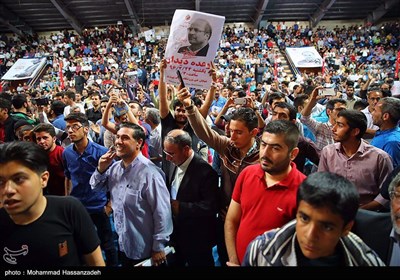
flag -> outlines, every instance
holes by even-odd
[[[59,73],[60,87],[63,91],[65,87],[64,83],[63,72],[63,62],[61,58],[59,61]]]

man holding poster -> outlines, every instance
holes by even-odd
[[[176,85],[181,84],[175,70],[180,70],[182,76],[185,84],[188,88],[205,89],[210,89],[211,78],[208,72],[212,62],[215,58],[221,36],[225,17],[206,13],[189,10],[176,10],[172,21],[170,34],[168,39],[168,43],[166,48],[165,57],[167,64],[165,71],[165,82]]]

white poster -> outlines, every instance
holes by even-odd
[[[144,31],[145,41],[148,42],[154,41],[156,37],[155,34],[155,30],[153,29],[149,29],[151,30]]]
[[[225,21],[225,17],[188,10],[176,10],[172,21],[170,34],[168,40],[165,56],[167,63],[167,68],[165,73],[166,83],[179,84],[179,80],[175,70],[179,69],[182,75],[186,87],[202,89],[210,89],[211,78],[208,72],[210,66],[216,55],[219,41],[221,37],[223,26]]]
[[[322,67],[322,58],[316,49],[313,47],[291,48],[290,46],[290,48],[286,48],[286,50],[291,59],[296,67],[301,68],[311,68]]]
[[[38,72],[46,63],[46,58],[44,57],[42,58],[26,58],[18,59],[2,78],[2,80],[15,80],[30,79],[34,77]]]

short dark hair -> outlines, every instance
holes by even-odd
[[[348,124],[351,130],[352,129],[359,128],[360,131],[356,137],[360,140],[362,138],[367,128],[367,119],[364,113],[360,111],[356,110],[349,110],[345,109],[347,110],[343,110],[338,113],[337,117],[342,117],[346,119]]]
[[[279,102],[275,104],[275,108],[277,107],[285,109],[288,109],[289,113],[289,119],[292,120],[296,120],[297,116],[297,111],[294,106],[286,102]]]
[[[365,99],[361,99],[356,101],[355,102],[353,106],[353,109],[357,110],[361,109],[361,110],[366,108],[367,106],[368,108],[368,103]]]
[[[340,103],[344,105],[348,105],[347,104],[346,100],[339,98],[333,98],[335,99],[330,99],[326,104],[326,109],[328,109],[332,111],[335,107],[336,102],[337,103]]]
[[[233,112],[231,116],[231,120],[239,121],[243,122],[250,132],[254,129],[259,127],[258,126],[258,119],[253,109],[245,107],[240,107]]]
[[[183,107],[184,106],[180,100],[179,99],[175,99],[173,102],[173,108],[175,111],[176,107]]]
[[[293,122],[286,120],[276,120],[269,122],[264,128],[263,133],[268,132],[266,133],[277,134],[281,134],[285,135],[285,143],[289,148],[289,150],[293,150],[296,146],[297,148],[300,133],[297,127]]]
[[[142,127],[136,124],[128,122],[123,123],[119,124],[118,129],[118,130],[125,127],[133,130],[133,135],[132,133],[133,138],[137,141],[140,139],[142,139],[142,144],[141,146],[142,148],[145,142],[145,133]]]
[[[16,94],[18,95],[14,95],[11,102],[12,102],[12,104],[15,109],[19,109],[23,107],[24,103],[28,102],[27,101],[27,97],[26,94]]]
[[[34,127],[32,132],[34,133],[45,132],[49,133],[52,137],[56,136],[56,134],[54,126],[48,123],[40,123]]]
[[[66,91],[64,92],[63,93],[63,97],[67,96],[69,99],[75,100],[76,96],[74,92],[70,91]]]
[[[49,161],[47,152],[43,150],[40,146],[33,142],[25,141],[15,141],[11,142],[0,144],[0,164],[4,164],[9,162],[14,161],[18,162],[40,175],[43,172],[47,170]]]
[[[302,201],[303,201],[317,208],[327,207],[333,212],[331,213],[339,214],[343,220],[345,225],[355,218],[359,205],[359,195],[355,186],[351,181],[340,175],[328,172],[316,172],[311,174],[303,181],[298,190],[297,195],[297,206]]]
[[[173,130],[166,135],[164,141],[166,141],[172,144],[176,144],[177,145],[181,148],[183,148],[186,146],[192,147],[192,140],[188,132],[182,130],[181,129],[182,133],[175,136],[173,136],[171,135],[173,131]]]
[[[64,109],[66,106],[62,101],[56,100],[57,101],[53,101],[50,107],[53,111],[56,116],[62,115],[64,111]]]
[[[10,114],[12,105],[10,101],[4,98],[0,98],[0,108],[2,109],[6,109],[8,110],[8,114]]]
[[[277,99],[281,99],[285,98],[285,95],[282,93],[278,92],[275,92],[271,93],[268,97],[268,104],[271,105],[272,105],[273,101]]]
[[[67,115],[64,119],[66,121],[70,121],[75,120],[79,122],[84,126],[87,127],[89,126],[89,122],[87,117],[84,113],[80,112],[71,112],[71,113]]]
[[[400,101],[398,98],[392,97],[385,97],[381,99],[380,98],[380,103],[382,103],[381,109],[382,113],[388,113],[390,116],[391,122],[395,124],[397,124],[400,119]]]
[[[305,102],[309,97],[309,95],[305,94],[301,94],[297,95],[294,99],[293,104],[296,109],[296,111],[298,111],[298,107],[301,106],[303,106]]]

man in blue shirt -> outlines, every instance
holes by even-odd
[[[400,119],[400,99],[392,97],[383,98],[376,104],[372,113],[373,124],[378,126],[379,128],[370,144],[385,151],[391,156],[394,169],[400,164],[400,128],[398,127],[398,123]]]
[[[110,195],[114,216],[116,230],[119,236],[119,247],[122,266],[130,267],[146,259],[151,257],[153,265],[158,266],[165,262],[166,256],[164,251],[173,228],[170,200],[170,196],[166,186],[164,173],[148,159],[142,155],[141,150],[145,137],[143,129],[138,125],[131,123],[122,123],[117,131],[115,143],[115,150],[110,150],[100,157],[97,168],[90,180],[90,184],[95,191],[110,191]],[[113,160],[117,155],[121,160],[113,164]]]
[[[96,169],[99,158],[108,151],[106,148],[98,144],[88,140],[89,124],[86,114],[72,112],[65,118],[66,124],[66,131],[73,145],[68,146],[63,153],[63,159],[65,168],[64,172],[66,177],[65,186],[68,194],[79,199],[89,213],[97,229],[98,235],[101,241],[101,247],[105,253],[107,266],[116,266],[118,263],[117,252],[113,242],[111,225],[109,217],[105,212],[105,206],[107,202],[107,196],[106,192],[93,192],[90,186],[89,181],[91,176]]]

